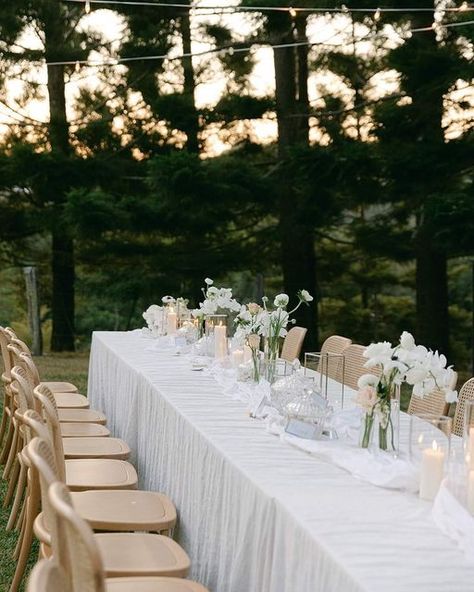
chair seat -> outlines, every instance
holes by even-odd
[[[96,534],[95,537],[103,562],[106,577],[148,576],[155,575],[162,576],[185,577],[189,571],[190,561],[184,550],[174,541],[168,537],[156,534],[134,533],[109,533],[105,534]]]
[[[130,454],[130,449],[127,443],[120,439],[116,438],[90,437],[92,438],[78,437],[70,437],[63,441],[64,454],[66,459],[82,458],[86,459],[95,458],[113,458],[121,460],[126,460]]]
[[[210,592],[203,586],[196,582],[179,578],[153,577],[131,577],[129,578],[108,578],[106,581],[106,592]]]
[[[105,425],[106,423],[106,418],[104,414],[98,411],[90,409],[58,409],[59,422],[77,423],[84,422],[91,423],[95,423]]]
[[[63,438],[78,437],[108,437],[110,434],[110,430],[104,426],[96,423],[87,423],[60,423],[61,434]]]
[[[121,460],[99,459],[72,459],[65,461],[66,471],[66,484],[73,491],[78,491],[90,489],[136,489],[138,480],[138,476],[132,464]]]
[[[78,393],[72,393],[63,392],[59,393],[53,393],[58,408],[89,409],[89,402],[87,398],[83,395]]]
[[[136,490],[91,490],[80,492],[72,492],[73,505],[77,512],[96,530],[125,531],[152,531],[157,532],[174,528],[176,521],[176,510],[170,499],[162,493]]]
[[[77,393],[78,390],[76,386],[69,382],[47,381],[41,383],[46,386],[54,393]]]

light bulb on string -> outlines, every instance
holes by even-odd
[[[374,17],[373,18],[375,22],[378,22],[380,20],[381,16],[381,9],[379,8],[378,7],[374,13]]]
[[[85,0],[85,13],[88,14],[89,14],[91,10],[90,1],[91,0]]]
[[[75,66],[75,72],[78,73],[80,72],[80,62],[78,61],[76,61]]]
[[[233,47],[229,47],[227,52],[229,56],[233,56],[234,54],[234,49]]]
[[[290,16],[293,18],[296,18],[297,14],[297,12],[295,8],[291,7],[289,7],[288,11]]]
[[[461,4],[461,6],[457,9],[461,12],[469,10],[470,7],[468,3],[466,1]]]

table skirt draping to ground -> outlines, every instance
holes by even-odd
[[[95,332],[92,343],[88,392],[92,407],[105,411],[113,434],[126,440],[130,445],[142,488],[162,491],[172,498],[178,509],[179,521],[177,539],[190,555],[192,563],[191,577],[202,582],[213,592],[471,592],[474,588],[474,571],[451,541],[436,528],[431,516],[431,505],[408,493],[383,489],[358,480],[340,468],[288,445],[266,432],[261,421],[249,418],[242,403],[225,396],[213,377],[191,370],[189,359],[173,355],[171,351],[147,352],[150,342],[137,332]]]

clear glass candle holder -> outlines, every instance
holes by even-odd
[[[410,416],[409,447],[410,459],[419,471],[419,492],[420,498],[431,501],[435,498],[442,481],[447,473],[449,463],[451,443],[452,419],[446,416],[431,414],[423,414]]]
[[[319,393],[325,398],[329,400],[334,409],[343,409],[345,392],[344,381],[345,359],[343,355],[323,352],[306,352],[304,358],[304,372],[305,376],[313,376],[317,384]]]
[[[465,462],[469,470],[474,470],[474,401],[464,401],[464,414],[463,437],[463,449]]]
[[[215,314],[217,315],[206,315],[205,320],[205,330],[207,349],[208,355],[218,358],[224,358],[227,354],[227,315]]]

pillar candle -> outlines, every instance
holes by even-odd
[[[239,349],[232,351],[232,359],[233,365],[236,369],[240,364],[242,364],[244,360],[244,351]]]
[[[469,434],[468,449],[467,451],[469,455],[469,467],[474,470],[474,427],[470,427],[469,430]]]
[[[243,352],[243,361],[244,363],[249,362],[252,358],[252,352],[250,347],[246,345],[244,345]]]
[[[168,335],[173,335],[176,333],[177,329],[177,315],[174,311],[174,309],[170,309],[167,316],[167,331]]]
[[[420,488],[419,492],[420,498],[427,500],[434,500],[444,476],[444,463],[445,455],[443,451],[438,449],[437,441],[433,441],[432,448],[427,449],[422,452],[420,482]]]
[[[474,515],[474,470],[470,470],[468,475],[468,479],[467,500],[467,507],[469,512]]]
[[[224,358],[227,354],[227,345],[226,326],[221,324],[214,327],[214,352],[216,358]]]

